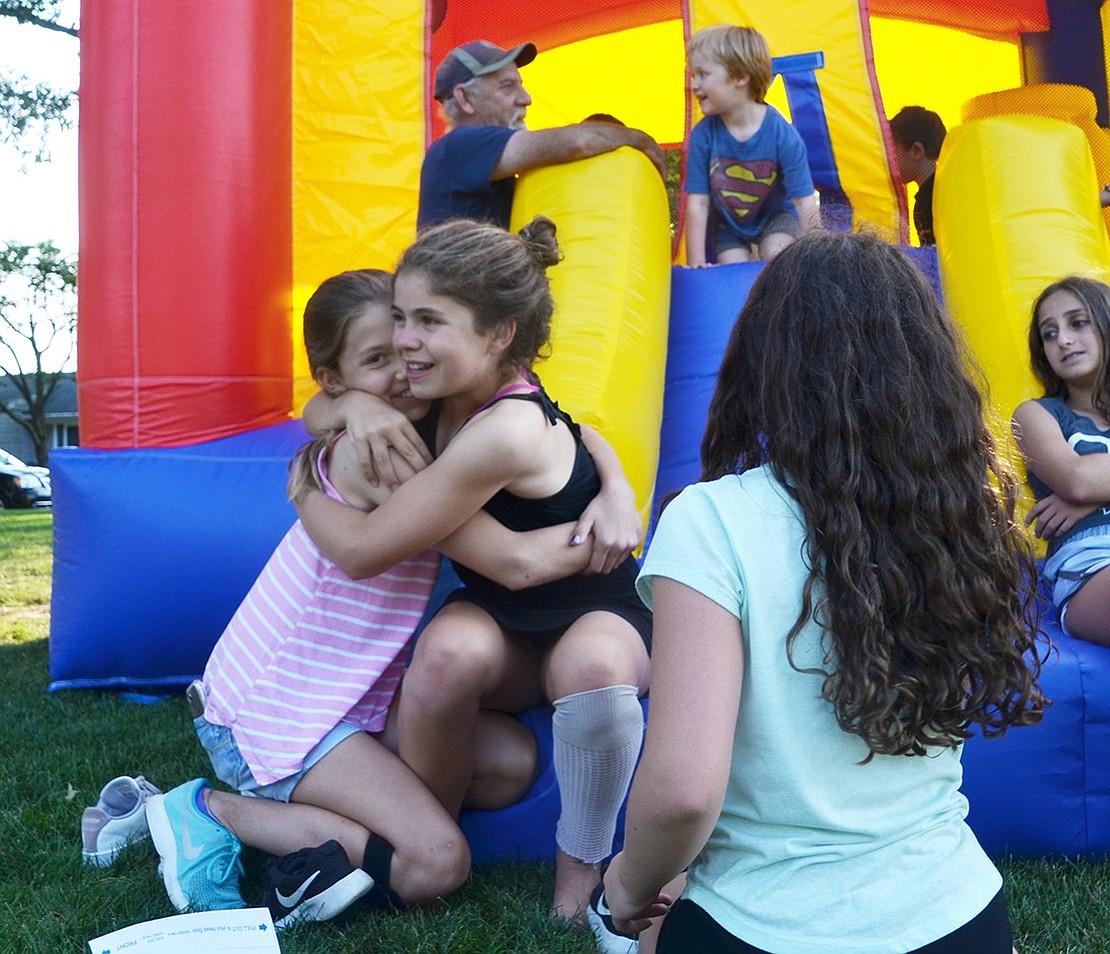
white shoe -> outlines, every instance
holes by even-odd
[[[103,787],[96,805],[85,809],[81,818],[82,856],[85,863],[101,867],[111,866],[124,845],[149,838],[149,831],[146,814],[146,801],[151,795],[160,794],[160,790],[141,776],[123,776],[112,779]]]
[[[597,949],[602,954],[638,954],[639,948],[637,939],[617,932],[614,927],[610,911],[605,899],[602,885],[599,884],[592,893],[587,909],[587,921],[595,936]]]

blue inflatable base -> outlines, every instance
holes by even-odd
[[[968,740],[963,752],[964,782],[962,789],[970,804],[968,821],[983,847],[993,855],[1099,857],[1110,854],[1110,762],[1103,754],[1110,751],[1110,649],[1065,636],[1054,623],[1046,621],[1045,628],[1057,651],[1042,672],[1041,687],[1052,704],[1039,725],[1011,730],[1001,738],[987,740],[977,736]]]
[[[59,448],[51,456],[54,497],[54,562],[51,605],[50,689],[111,688],[145,692],[185,686],[202,671],[211,649],[268,558],[297,515],[284,494],[287,463],[308,435],[298,420],[212,442],[180,448],[123,450]]]

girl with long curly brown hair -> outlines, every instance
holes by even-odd
[[[968,804],[960,792],[962,742],[976,729],[987,737],[1039,721],[1046,703],[1036,682],[1045,652],[1029,585],[1035,567],[1029,542],[1014,521],[1016,485],[984,423],[984,404],[959,337],[923,276],[900,251],[871,236],[819,233],[799,240],[763,269],[736,324],[722,364],[702,448],[703,480],[676,497],[662,516],[637,585],[654,610],[652,706],[644,755],[629,798],[625,847],[604,876],[605,894],[617,928],[635,932],[666,911],[658,951],[775,951],[866,954],[918,951],[1011,954],[1011,935],[999,874],[964,821]],[[688,886],[674,907],[662,887],[688,865]]]

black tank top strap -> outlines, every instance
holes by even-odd
[[[500,389],[490,398],[477,407],[468,417],[469,419],[506,397],[521,394],[529,395],[541,390],[538,384],[526,381],[517,380]]]
[[[522,383],[517,385],[513,385],[499,392],[481,406],[468,417],[468,421],[478,413],[503,400],[522,400],[538,404],[552,426],[561,420],[569,427],[576,440],[580,439],[580,428],[547,394],[541,387]]]
[[[560,409],[556,401],[550,398],[546,391],[541,389],[532,393],[521,392],[505,395],[506,399],[528,400],[539,404],[549,422],[553,425],[560,420],[569,428],[577,441],[581,439],[581,433],[579,425],[565,412]]]

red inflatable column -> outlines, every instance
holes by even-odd
[[[287,419],[291,406],[291,3],[287,0],[193,0],[174,4],[102,0],[83,4],[80,146],[80,241],[78,373],[82,444],[95,447],[158,447],[205,441]]]

